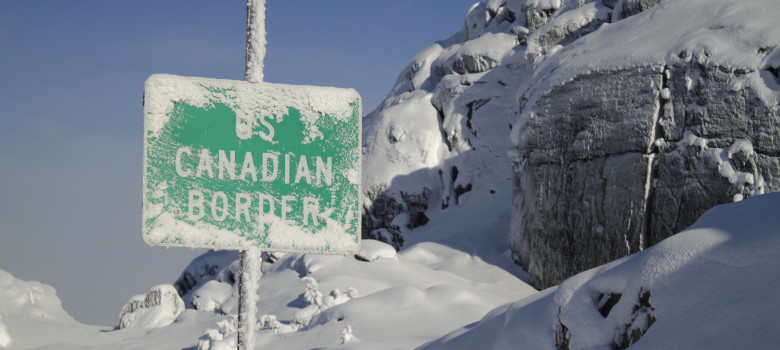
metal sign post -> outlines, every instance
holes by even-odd
[[[239,305],[239,349],[254,348],[258,281],[260,276],[260,251],[299,252],[333,254],[353,254],[359,249],[360,237],[361,122],[362,112],[359,93],[351,89],[263,83],[263,60],[265,52],[265,2],[249,0],[247,4],[247,48],[245,81],[162,75],[153,75],[146,80],[144,94],[143,225],[142,235],[146,243],[157,246],[240,250]]]
[[[261,262],[261,251],[257,248],[251,247],[246,250],[242,250],[239,255],[239,269],[240,273],[239,284],[238,336],[237,343],[238,350],[246,350],[253,349],[255,344],[255,325],[257,321],[257,297],[258,293]],[[265,22],[265,0],[247,0],[247,30],[245,72],[245,81],[252,83],[262,83],[266,41]]]

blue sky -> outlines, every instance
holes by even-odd
[[[186,265],[203,250],[146,247],[140,235],[143,82],[150,74],[161,73],[243,80],[245,40],[245,1],[202,0],[124,1],[51,1],[0,1],[0,267],[25,280],[36,280],[55,286],[66,310],[80,322],[114,326],[125,301],[159,283],[172,283]],[[306,1],[269,0],[267,6],[267,53],[264,72],[266,82],[353,87],[363,96],[365,113],[372,111],[388,92],[400,72],[417,53],[436,40],[444,39],[460,30],[467,11],[476,0]]]

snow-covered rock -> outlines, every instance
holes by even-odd
[[[432,223],[453,216],[446,213],[473,200],[478,208],[502,201],[502,193],[514,193],[510,244],[515,259],[528,271],[535,286],[551,286],[580,271],[643,249],[686,227],[708,209],[716,205],[780,189],[780,162],[777,139],[780,125],[780,80],[780,29],[774,25],[780,6],[771,0],[752,0],[744,2],[692,0],[498,0],[474,5],[468,12],[462,31],[425,49],[404,69],[384,103],[364,118],[363,173],[364,197],[363,236],[391,243],[396,249],[430,238]],[[497,204],[490,220],[481,212],[459,211],[461,221],[504,220],[510,216]],[[436,240],[467,241],[460,230],[452,231],[449,238],[438,232]],[[484,233],[490,242],[507,232],[492,230]],[[483,252],[473,251],[485,259],[493,259]]]
[[[460,329],[421,348],[426,350],[441,349],[598,349],[631,349],[686,348],[729,349],[741,348],[758,349],[774,348],[780,341],[780,329],[776,320],[780,307],[775,294],[780,283],[775,277],[780,266],[780,218],[776,213],[780,205],[780,194],[772,193],[749,198],[741,202],[722,205],[707,212],[690,228],[643,251],[571,277],[558,286],[494,309],[479,322]]]
[[[516,77],[528,68],[528,62],[513,53],[520,40],[516,23],[525,20],[525,13],[520,15],[516,6],[492,1],[486,4],[475,4],[469,11],[462,31],[423,50],[401,73],[394,87],[382,105],[363,119],[363,185],[364,191],[363,236],[387,242],[399,249],[421,239],[410,233],[427,224],[442,212],[461,205],[474,196],[480,197],[479,201],[504,202],[503,208],[490,216],[508,218],[509,200],[503,194],[511,193],[511,162],[506,152],[512,145],[508,136],[517,112],[515,93],[520,82]],[[475,217],[461,217],[464,221],[481,219]],[[505,235],[502,231],[490,234]]]
[[[359,251],[355,256],[356,259],[368,262],[383,258],[395,258],[396,254],[396,250],[391,246],[383,242],[369,239],[361,240],[361,247]]]
[[[520,114],[512,136],[515,143],[514,200],[512,247],[516,256],[529,273],[533,286],[549,287],[582,270],[603,264],[650,246],[692,224],[704,211],[718,204],[739,200],[753,195],[780,190],[780,106],[780,88],[771,63],[780,46],[780,28],[774,24],[780,10],[777,2],[757,0],[740,2],[689,0],[651,1],[616,1],[611,17],[603,15],[604,5],[562,6],[545,25],[529,36],[527,56],[535,59],[536,69],[520,97]],[[612,19],[589,33],[547,54],[544,45],[532,52],[537,34],[555,31],[560,22],[580,23],[589,19]]]
[[[198,340],[198,350],[229,350],[237,348],[238,335],[237,328],[237,320],[233,319],[224,319],[217,322],[217,328],[210,328],[204,331],[202,336]]]
[[[232,283],[236,281],[235,273],[234,269],[231,265],[238,259],[238,251],[224,250],[218,251],[211,251],[207,254],[203,254],[192,261],[184,270],[174,284],[180,295],[184,296],[196,287],[210,280],[215,279],[220,281]]]
[[[209,280],[191,293],[190,300],[190,305],[196,309],[202,311],[218,311],[226,301],[233,296],[234,292],[233,285],[215,280]]]
[[[152,288],[145,294],[136,295],[125,305],[120,314],[118,325],[118,329],[131,328],[157,328],[166,326],[170,324],[182,313],[185,308],[184,303],[173,285],[167,284],[163,284]]]

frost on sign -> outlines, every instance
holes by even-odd
[[[244,249],[258,247],[263,250],[344,254],[359,250],[360,220],[359,212],[361,108],[360,97],[355,90],[324,87],[299,86],[161,75],[153,75],[146,81],[144,99],[143,238],[149,245],[225,249]]]

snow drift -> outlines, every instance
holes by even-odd
[[[779,282],[775,277],[780,266],[780,218],[776,213],[780,205],[780,194],[773,193],[747,199],[738,203],[721,205],[707,212],[694,225],[650,248],[614,262],[586,271],[566,280],[558,286],[493,310],[478,323],[460,329],[421,349],[481,348],[500,349],[530,348],[534,349],[633,348],[639,349],[678,348],[736,349],[740,348],[763,349],[774,348],[780,341],[780,327],[775,319],[780,307],[775,294]]]

